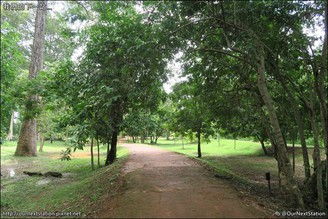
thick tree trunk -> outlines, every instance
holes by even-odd
[[[304,209],[304,204],[302,196],[296,181],[294,175],[290,161],[288,155],[286,148],[278,119],[274,108],[272,99],[268,91],[265,78],[265,69],[264,52],[263,48],[259,45],[258,52],[258,67],[257,71],[258,75],[258,87],[260,92],[262,96],[263,101],[268,111],[270,122],[272,126],[275,138],[277,142],[277,157],[281,164],[282,189],[290,196],[291,200],[300,208]]]
[[[325,208],[324,192],[323,185],[322,170],[322,166],[320,162],[319,165],[318,164],[316,171],[317,169],[317,189],[318,201],[318,205],[319,209],[323,211]]]
[[[276,151],[276,142],[274,138],[274,137],[270,131],[269,123],[268,122],[262,108],[261,107],[259,103],[258,107],[259,105],[259,112],[261,120],[261,122],[270,141],[271,145],[271,146],[274,150],[274,156],[277,160]]]
[[[37,142],[36,138],[37,134],[36,125],[36,119],[31,119],[27,120],[24,120],[20,133],[18,144],[16,149],[15,156],[37,156]]]
[[[16,150],[15,156],[37,156],[36,141],[37,136],[36,127],[36,120],[33,111],[38,98],[34,95],[28,98],[27,103],[25,107],[25,115],[23,119],[22,126]],[[42,69],[43,61],[44,40],[46,12],[46,10],[37,10],[36,15],[35,24],[35,28],[33,44],[31,59],[31,63],[29,69],[29,76],[30,80],[34,80],[37,76],[38,72]],[[47,7],[47,1],[43,1],[39,0],[37,4],[43,4],[43,6]]]
[[[327,56],[328,36],[328,29],[327,25],[328,19],[328,4],[326,0],[325,7],[325,18],[324,22],[325,30],[325,36],[322,54],[322,60],[321,77],[328,79],[327,78]],[[328,194],[328,117],[327,102],[327,98],[324,98],[325,102],[324,103],[326,104],[322,104],[323,101],[321,101],[322,106],[326,106],[325,107],[323,111],[323,114],[325,117],[325,127],[323,130],[324,132],[324,139],[326,158],[326,169],[325,167],[326,173],[326,194]],[[327,91],[327,87],[323,89],[322,88],[322,84],[320,86],[322,91]],[[324,92],[323,98],[324,97],[326,97],[327,93],[328,92]],[[322,80],[321,84],[322,83],[323,83],[324,80]]]
[[[326,2],[325,1],[324,24],[324,28],[325,32],[324,41],[322,49],[320,68],[319,70],[315,65],[314,72],[315,86],[319,101],[320,107],[321,123],[322,129],[322,133],[324,142],[326,157],[326,174],[325,172],[326,178],[326,186],[325,184],[326,190],[327,195],[328,193],[328,121],[327,98],[327,86],[326,88],[325,83],[327,80],[327,49],[328,27],[327,29],[328,3]]]
[[[107,155],[107,156],[105,164],[106,166],[113,163],[114,162],[116,158],[117,146],[117,141],[118,133],[117,131],[113,131],[111,144],[111,148],[108,154]]]
[[[320,167],[321,165],[320,147],[319,142],[319,137],[318,126],[317,126],[313,104],[314,100],[314,91],[311,95],[310,105],[311,125],[313,132],[314,143],[313,160],[314,169],[315,173],[316,171],[318,172],[317,177],[317,187],[318,205],[321,211],[322,210],[323,210],[325,205],[324,200],[324,194],[322,176],[322,170]]]
[[[198,128],[197,132],[197,136],[198,142],[197,140],[198,144],[197,150],[198,154],[198,158],[201,158],[202,157],[201,148],[201,128]]]
[[[277,164],[279,180],[278,182],[279,184],[279,188],[281,188],[281,181],[280,177],[281,173],[281,164],[277,154],[277,146],[275,138],[272,133],[270,129],[270,125],[265,115],[261,106],[263,101],[261,97],[259,96],[254,97],[258,99],[257,103],[259,108],[259,112],[261,120],[261,122],[270,141],[271,145],[271,146],[273,149],[273,155],[276,160],[277,160]]]
[[[12,111],[10,123],[9,129],[6,139],[7,140],[11,141],[13,137],[13,133],[14,119],[14,111]]]
[[[325,175],[326,161],[321,161],[317,168],[314,172],[311,177],[306,183],[305,187],[305,191],[312,193],[313,194],[306,194],[310,197],[312,196],[318,198],[318,184],[320,181],[318,183],[318,177],[319,179],[321,178],[323,182],[324,181]],[[326,199],[326,201],[328,201],[328,197],[326,196],[324,197],[320,197]],[[321,200],[320,203],[324,203],[324,200]],[[319,177],[316,175],[321,175],[321,177]],[[328,207],[327,204],[326,207]],[[321,205],[320,209],[322,207]],[[323,184],[322,182],[320,183]]]

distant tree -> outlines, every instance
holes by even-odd
[[[202,156],[201,149],[201,139],[202,133],[205,138],[209,138],[209,136],[214,134],[213,130],[211,127],[211,120],[209,116],[209,111],[202,99],[205,94],[197,86],[197,79],[192,79],[189,81],[180,83],[175,85],[173,89],[173,98],[177,105],[177,112],[176,116],[177,118],[176,122],[181,125],[180,132],[186,132],[190,131],[196,133],[197,141],[197,153],[199,158],[203,157]]]

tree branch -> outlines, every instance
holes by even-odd
[[[207,48],[202,48],[198,49],[195,49],[201,51],[214,52],[219,53],[230,56],[231,57],[235,58],[248,64],[252,66],[254,65],[248,60],[247,59],[240,56],[235,55],[227,51],[217,49]]]
[[[84,5],[77,0],[72,0],[75,2],[85,10],[89,18],[90,16],[90,14],[89,14],[87,9],[86,9]]]
[[[205,21],[207,20],[211,20],[214,18],[202,18],[204,19],[200,19],[193,21],[191,21],[187,23],[182,25],[176,29],[170,32],[169,35],[172,35],[179,31],[181,29],[190,25],[195,24],[199,22]]]

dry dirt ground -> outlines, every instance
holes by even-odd
[[[105,218],[263,218],[272,216],[268,209],[259,205],[250,197],[246,197],[230,185],[229,182],[221,179],[215,178],[213,173],[210,172],[195,161],[182,155],[167,151],[161,149],[140,144],[133,144],[123,143],[122,145],[126,147],[130,150],[130,157],[127,162],[123,171],[122,176],[123,181],[120,195],[113,198],[96,217]]]

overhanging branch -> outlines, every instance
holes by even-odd
[[[254,65],[251,62],[245,58],[231,53],[227,51],[217,49],[209,48],[199,48],[201,49],[197,49],[195,50],[210,52],[220,53],[235,58],[248,64],[252,66]]]

